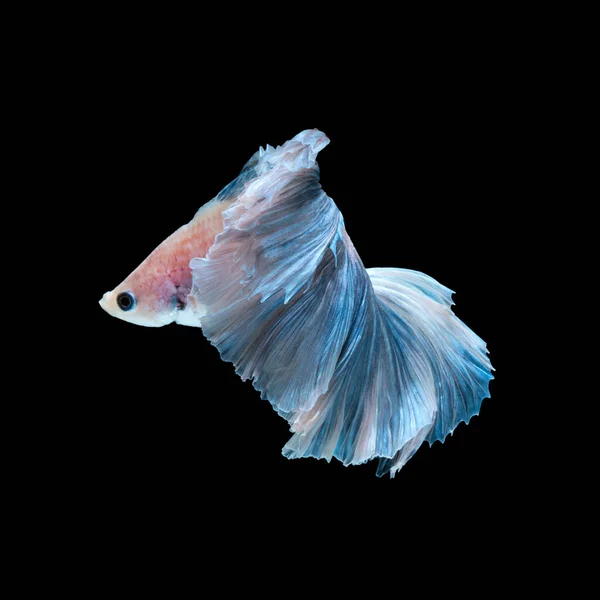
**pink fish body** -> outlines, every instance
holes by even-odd
[[[217,234],[223,230],[223,221],[222,212],[231,205],[232,200],[218,202],[212,201],[201,207],[192,220],[178,229],[166,239],[115,289],[104,294],[99,304],[111,315],[134,324],[153,327],[163,326],[173,322],[196,327],[200,327],[200,319],[206,312],[190,293],[192,286],[192,273],[189,265],[193,257],[205,257]]]

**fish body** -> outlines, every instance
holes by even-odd
[[[191,259],[205,257],[216,237],[223,229],[223,214],[236,200],[238,194],[257,173],[256,168],[264,151],[260,149],[244,166],[239,176],[221,190],[217,196],[199,208],[191,221],[181,227],[168,237],[118,286],[111,291],[105,293],[100,301],[101,307],[112,316],[139,325],[151,327],[160,327],[174,322],[178,324],[199,327],[201,317],[206,313],[202,303],[190,294],[192,287],[192,274],[190,263]]]
[[[316,155],[330,141],[320,130],[306,130],[279,147],[260,149],[243,168],[239,176],[198,212],[193,219],[165,240],[124,282],[103,296],[101,306],[112,315],[139,325],[160,326],[174,322],[203,328],[204,335],[217,347],[223,359],[233,363],[239,376],[248,380],[289,424],[293,435],[282,451],[287,458],[336,458],[348,466],[379,458],[379,474],[395,475],[424,442],[443,441],[461,423],[478,414],[482,400],[488,396],[492,369],[484,342],[452,313],[452,291],[423,273],[400,268],[365,268],[347,233],[341,212],[320,186]]]
[[[217,234],[223,230],[223,221],[222,212],[231,205],[232,199],[221,201],[212,201],[203,206],[196,214],[192,220],[178,229],[166,239],[118,286],[113,290],[104,294],[100,302],[101,306],[111,315],[134,324],[153,327],[163,326],[173,322],[186,325],[200,327],[200,319],[205,313],[204,308],[189,295],[192,288],[192,274],[189,264],[194,257],[205,257]],[[121,294],[131,294],[130,301],[133,305],[130,310],[123,310],[118,303]]]

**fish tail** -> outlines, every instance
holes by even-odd
[[[438,440],[442,442],[462,422],[469,423],[471,417],[479,413],[483,399],[489,396],[489,383],[492,378],[492,368],[485,342],[460,320],[451,309],[453,292],[425,274],[412,270],[393,268],[375,268],[367,270],[381,306],[392,313],[391,328],[398,340],[408,351],[407,360],[418,362],[422,361],[431,365],[429,374],[434,387],[436,399],[436,409],[432,423],[419,434],[419,443],[426,440],[430,445]],[[419,446],[415,443],[402,448],[392,458],[380,460],[378,475],[388,472],[393,476],[407,461]],[[418,379],[412,385],[419,385]]]
[[[287,458],[313,457],[338,458],[346,464],[355,464],[379,456],[378,476],[388,473],[393,477],[414,454],[423,442],[444,441],[460,422],[467,422],[478,413],[483,399],[488,397],[491,365],[484,342],[467,327],[451,310],[451,291],[423,273],[406,269],[376,268],[367,270],[375,296],[360,327],[351,332],[353,352],[328,391],[310,411],[297,414],[291,421],[292,429],[296,431],[282,451]]]

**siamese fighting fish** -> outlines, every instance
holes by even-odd
[[[101,307],[114,317],[144,326],[161,326],[171,323],[199,327],[225,361],[231,361],[242,380],[248,380],[289,424],[292,435],[282,452],[287,458],[335,458],[349,466],[379,458],[377,474],[394,476],[424,442],[443,441],[460,423],[479,413],[482,400],[487,397],[492,369],[485,343],[454,315],[451,309],[453,292],[422,272],[398,268],[365,268],[346,231],[341,211],[321,187],[316,156],[330,141],[320,130],[305,130],[277,148],[259,149],[230,184],[197,211],[193,219],[170,235],[123,282],[100,299]]]

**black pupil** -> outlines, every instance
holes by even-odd
[[[117,301],[119,306],[122,310],[127,311],[132,309],[135,303],[135,298],[131,292],[126,292],[119,294]]]

